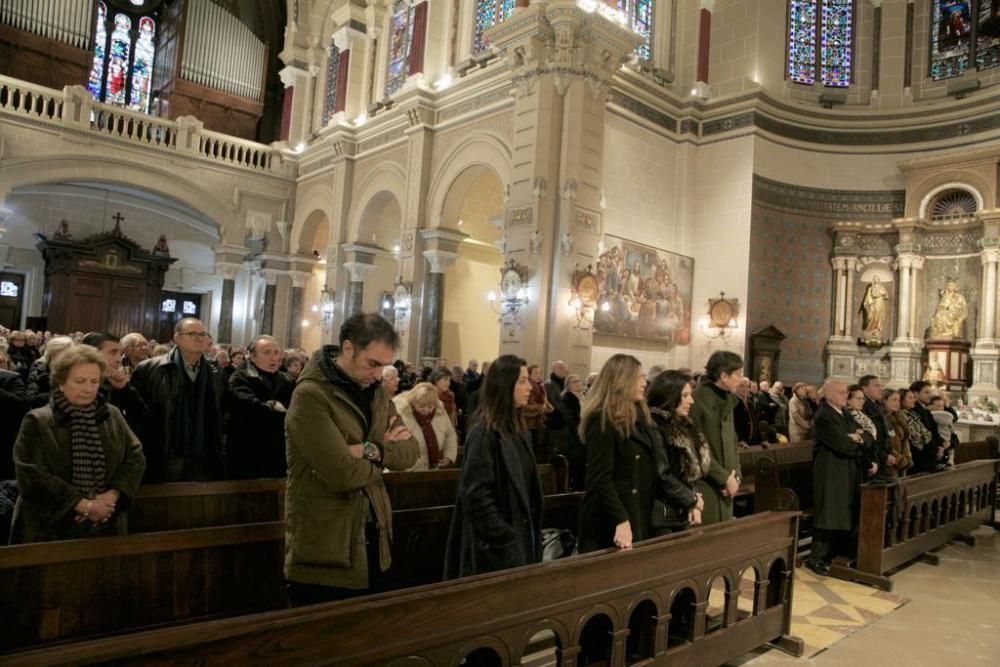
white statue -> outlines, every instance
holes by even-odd
[[[531,254],[540,254],[542,250],[542,236],[537,229],[531,232],[529,239],[529,246]]]
[[[888,292],[881,282],[880,278],[876,275],[866,289],[862,304],[862,311],[864,315],[863,334],[864,339],[883,339],[887,320],[887,312]]]

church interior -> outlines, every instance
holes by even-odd
[[[218,481],[219,487],[154,485],[132,504],[130,534],[97,558],[84,541],[0,547],[1,610],[32,609],[0,632],[0,661],[6,664],[209,663],[452,665],[978,664],[996,662],[1000,548],[996,522],[1000,381],[1000,3],[996,0],[19,0],[0,0],[0,326],[2,331],[141,333],[149,342],[170,343],[182,318],[199,318],[213,345],[245,348],[263,334],[309,355],[338,341],[342,325],[357,313],[380,313],[398,334],[400,366],[458,368],[510,354],[585,379],[622,352],[649,367],[700,372],[714,352],[736,352],[752,382],[813,385],[877,375],[886,389],[924,382],[950,395],[959,445],[951,470],[861,491],[858,561],[825,578],[796,565],[810,518],[812,446],[749,447],[738,454],[752,512],[736,521],[685,531],[622,554],[587,554],[518,571],[441,583],[439,562],[458,477],[448,477],[450,498],[429,504],[404,500],[427,493],[403,471],[391,490],[396,590],[349,603],[283,610],[284,479]],[[576,531],[578,499],[555,463],[542,460],[546,522]]]

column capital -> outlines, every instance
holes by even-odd
[[[261,272],[264,278],[267,285],[276,285],[278,277],[284,274],[286,272],[274,269],[270,269],[264,268]]]
[[[715,0],[699,0],[699,9],[706,10],[710,12],[714,12]]]
[[[302,288],[304,287],[312,276],[312,273],[300,271],[289,271],[287,274],[291,280],[293,287]]]
[[[244,268],[242,264],[238,264],[225,262],[219,262],[216,266],[217,272],[221,274],[225,280],[234,280],[237,276]]]
[[[293,65],[287,65],[278,72],[281,81],[285,88],[295,87],[296,83],[296,79],[299,77],[309,77],[311,74],[309,70],[299,66]]]
[[[381,248],[353,243],[340,246],[343,253],[343,257],[345,264],[350,263],[354,263],[370,265],[374,265],[376,256],[384,252]]]
[[[1000,263],[1000,248],[987,248],[982,251],[981,257],[981,261],[983,265]]]
[[[920,255],[906,253],[898,255],[896,263],[898,268],[911,268],[919,270],[923,268],[925,258]]]
[[[354,42],[357,41],[362,42],[367,39],[367,35],[365,31],[358,28],[354,21],[343,26],[332,34],[332,41],[340,52],[351,50]],[[360,27],[364,27],[362,23]]]
[[[359,262],[345,262],[344,267],[348,272],[352,282],[364,282],[365,278],[376,268],[374,264],[370,264]]]
[[[437,250],[457,254],[460,244],[469,236],[457,230],[444,227],[427,228],[419,231],[426,247],[430,250]]]
[[[425,250],[422,254],[429,263],[431,273],[444,273],[446,269],[454,264],[458,257],[458,253],[441,250]]]

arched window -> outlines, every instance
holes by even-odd
[[[1000,0],[931,0],[930,15],[930,25],[929,74],[933,80],[938,80],[960,76],[974,62],[979,71],[1000,65]]]
[[[853,49],[854,0],[789,0],[787,76],[794,82],[811,85],[818,81],[828,87],[847,87],[851,84],[853,73],[852,61]]]
[[[393,5],[390,27],[388,69],[385,89],[387,96],[391,95],[401,88],[409,75],[409,56],[413,38],[414,10],[407,0],[394,0]]]
[[[632,30],[643,37],[644,41],[636,49],[636,53],[641,59],[651,60],[653,18],[654,6],[653,0],[617,0],[618,7],[627,17]]]
[[[148,112],[151,82],[155,53],[156,24],[152,16],[115,10],[109,13],[106,3],[101,1],[97,5],[93,57],[88,84],[88,88],[94,99],[144,113]],[[131,4],[140,6],[144,3],[130,0]]]
[[[513,12],[516,5],[516,0],[477,0],[474,28],[473,53],[479,53],[489,46],[488,41],[484,39],[483,32],[509,17]]]

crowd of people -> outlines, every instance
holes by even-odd
[[[808,567],[825,574],[833,556],[851,556],[861,483],[945,468],[956,442],[949,399],[922,381],[900,390],[884,390],[878,377],[866,375],[850,386],[832,378],[821,386],[756,383],[743,376],[743,360],[734,352],[716,351],[701,372],[643,366],[630,354],[617,354],[584,379],[557,360],[546,381],[539,366],[507,354],[490,363],[420,369],[395,359],[400,339],[390,323],[377,315],[355,315],[342,324],[338,345],[326,345],[310,357],[302,350],[284,350],[272,336],[258,335],[246,349],[215,345],[203,323],[191,317],[177,323],[171,344],[163,348],[133,332],[121,339],[99,332],[66,336],[0,331],[0,479],[7,480],[1,498],[15,498],[10,542],[17,543],[126,533],[128,507],[141,483],[287,476],[285,575],[292,604],[307,604],[377,591],[390,563],[391,504],[381,475],[388,470],[422,471],[461,465],[460,480],[444,566],[446,579],[540,562],[543,496],[536,466],[558,454],[568,457],[572,489],[584,491],[577,543],[580,553],[607,548],[629,549],[640,541],[695,526],[730,521],[741,486],[739,448],[810,440],[814,441],[815,534]]]

